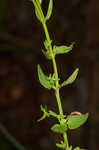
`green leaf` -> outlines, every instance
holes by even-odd
[[[53,47],[53,51],[55,55],[58,54],[64,54],[70,52],[72,50],[74,43],[69,46],[63,46],[65,45],[61,46],[55,46]]]
[[[50,42],[46,40],[44,42],[45,49],[48,50],[49,50],[49,46],[51,45],[52,41],[51,39]]]
[[[60,143],[56,143],[56,146],[59,148],[65,149],[66,147],[66,145],[62,140],[60,145]]]
[[[51,17],[53,6],[53,0],[49,0],[48,11],[47,9],[47,14],[45,18],[45,21],[49,20],[50,16]]]
[[[52,58],[51,54],[50,54],[49,50],[47,51],[42,50],[42,52],[45,56],[47,59],[51,60]]]
[[[43,112],[43,116],[38,120],[37,119],[38,122],[45,119],[45,118],[50,116],[48,112],[47,111],[47,107],[45,106],[44,108],[41,104],[40,108],[41,106],[41,111]]]
[[[35,14],[37,18],[41,23],[42,21],[42,20],[39,9],[36,9],[35,7]]]
[[[78,115],[72,115],[68,118],[67,123],[69,129],[74,129],[78,128],[86,122],[88,118],[88,113],[84,114]]]
[[[79,69],[77,67],[75,70],[69,78],[60,85],[60,87],[67,86],[65,85],[72,84],[74,82],[78,74]]]
[[[49,111],[49,115],[55,117],[56,119],[58,115],[54,112],[50,110]]]
[[[42,0],[32,0],[33,3],[35,8],[35,14],[37,18],[40,22],[44,23],[45,19],[43,14],[41,6]]]
[[[65,133],[63,132],[67,131],[67,125],[65,124],[56,124],[52,126],[51,129],[53,132],[60,133]]]
[[[40,82],[42,86],[48,89],[54,88],[53,87],[53,86],[50,82],[50,80],[48,80],[48,76],[45,75],[42,70],[40,66],[39,64],[37,68],[38,68],[38,77]]]

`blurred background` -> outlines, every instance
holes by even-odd
[[[37,64],[40,63],[45,73],[49,73],[53,71],[51,62],[46,60],[44,56],[42,55],[41,50],[43,46],[43,41],[45,40],[45,36],[41,25],[36,18],[34,12],[34,8],[32,2],[27,0],[0,0],[0,150],[16,150],[15,146],[7,139],[5,135],[2,131],[1,124],[8,130],[10,134],[26,147],[27,150],[56,150],[55,144],[61,137],[50,132],[50,127],[54,124],[55,120],[53,119],[47,119],[39,123],[38,124],[37,119],[43,114],[40,110],[40,105],[43,104],[48,106],[48,109],[58,112],[57,106],[54,94],[54,91],[49,91],[43,88],[40,84],[37,77]],[[61,90],[61,94],[62,102],[65,114],[68,114],[73,111],[79,111],[83,113],[89,112],[89,118],[86,124],[82,127],[76,130],[68,132],[70,144],[73,144],[73,146],[80,146],[86,148],[90,150],[99,150],[99,141],[98,143],[99,135],[99,0],[68,0],[70,1],[64,0],[61,2],[57,0],[54,3],[53,15],[47,24],[50,32],[51,38],[54,42],[53,43],[57,45],[68,45],[72,43],[72,42],[76,42],[75,46],[72,51],[66,55],[61,55],[56,57],[59,73],[61,78],[61,82],[69,76],[73,72],[76,67],[80,68],[78,76],[76,80],[72,85],[65,87]],[[44,1],[42,6],[45,12],[48,4],[48,1]]]

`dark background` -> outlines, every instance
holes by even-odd
[[[48,109],[52,109],[54,111],[58,111],[54,93],[53,91],[49,91],[43,88],[40,84],[37,77],[37,64],[40,63],[44,71],[44,72],[48,73],[52,72],[52,66],[51,62],[46,60],[42,54],[41,50],[43,46],[43,41],[45,40],[45,36],[41,25],[36,18],[34,12],[34,8],[32,2],[25,0],[0,0],[0,121],[17,140],[21,142],[28,150],[56,150],[55,144],[61,137],[50,132],[50,128],[56,120],[47,119],[37,124],[37,119],[41,116],[40,105],[42,104],[48,106]],[[47,25],[48,25],[49,31],[54,44],[59,45],[65,44],[68,45],[75,41],[76,43],[74,49],[69,54],[57,56],[56,59],[58,67],[60,78],[61,76],[61,82],[69,76],[73,72],[76,67],[80,68],[78,77],[75,82],[70,86],[64,87],[61,91],[62,105],[63,103],[64,113],[68,114],[73,111],[79,111],[83,113],[89,112],[89,118],[86,124],[82,127],[78,129],[73,131],[68,132],[70,144],[73,144],[73,146],[80,146],[86,148],[89,150],[99,150],[99,141],[98,143],[99,135],[99,0],[64,0],[60,1],[58,0],[54,2],[54,7],[52,16]],[[12,150],[16,149],[5,137],[1,129],[0,134],[0,150]],[[48,1],[44,1],[42,6],[46,9]]]

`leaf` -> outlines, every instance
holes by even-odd
[[[67,125],[65,124],[56,124],[52,126],[51,129],[53,132],[60,133],[64,133],[67,129]]]
[[[69,78],[60,85],[60,87],[67,86],[65,85],[72,84],[74,82],[78,74],[79,69],[77,67],[75,70]]]
[[[42,86],[48,89],[49,89],[53,88],[52,84],[51,84],[49,79],[48,81],[48,78],[43,72],[40,66],[40,65],[37,66],[38,70],[38,77],[40,82]]]
[[[65,143],[64,144],[62,140],[60,145],[60,143],[56,143],[56,146],[59,148],[65,149],[66,148],[66,144]]]
[[[74,129],[78,128],[86,122],[88,118],[88,113],[80,115],[72,115],[68,118],[67,123],[69,129]]]
[[[35,14],[37,18],[41,23],[42,21],[42,19],[39,11],[35,8]]]
[[[49,46],[51,45],[52,41],[51,39],[50,42],[46,40],[44,42],[45,49],[48,50],[49,50]]]
[[[50,110],[49,111],[50,116],[52,116],[56,118],[57,118],[58,115],[54,112]]]
[[[69,46],[63,46],[65,45],[61,46],[55,46],[53,47],[53,51],[55,55],[58,54],[64,54],[70,52],[72,50],[74,43]]]
[[[49,50],[47,51],[42,50],[42,52],[45,56],[47,59],[51,60],[52,58],[51,54],[50,54]]]
[[[43,115],[41,118],[37,120],[38,122],[44,120],[47,116],[48,115],[44,114]]]
[[[53,0],[50,0],[49,3],[47,13],[46,18],[45,16],[45,21],[49,20],[50,16],[51,17],[53,6]]]
[[[47,111],[47,107],[45,105],[45,109],[41,104],[40,108],[41,106],[41,111],[43,112],[43,116],[38,120],[37,119],[38,122],[44,120],[45,118],[50,116],[48,112]]]
[[[41,6],[42,0],[32,0],[33,3],[35,8],[35,14],[38,20],[42,23],[44,23],[45,19],[43,14]]]

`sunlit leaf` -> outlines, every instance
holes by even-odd
[[[78,74],[79,69],[77,67],[75,70],[69,78],[60,85],[60,87],[67,86],[65,85],[72,84],[74,82]]]
[[[68,119],[67,124],[69,129],[74,129],[78,128],[86,122],[88,118],[88,113],[84,114],[78,115],[71,115]]]

